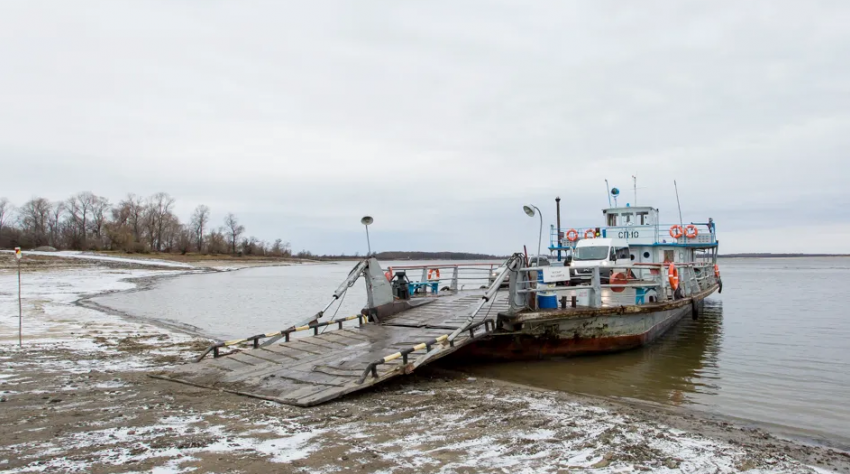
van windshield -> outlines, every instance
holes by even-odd
[[[608,258],[609,251],[609,247],[605,246],[591,246],[589,247],[580,247],[575,249],[574,260],[580,261],[595,260],[604,260]]]

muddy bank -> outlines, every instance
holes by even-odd
[[[850,473],[848,456],[827,449],[802,446],[773,438],[764,431],[739,428],[727,423],[637,408],[485,380],[460,377],[449,371],[425,370],[382,387],[320,407],[302,409],[151,379],[144,374],[150,369],[184,361],[204,345],[203,341],[175,341],[166,333],[114,338],[96,337],[87,351],[45,346],[17,351],[3,346],[0,358],[3,368],[0,449],[0,472],[81,471],[96,473],[121,472],[149,472],[156,467],[168,467],[174,472],[192,469],[222,472],[332,472],[351,469],[362,472],[419,472],[443,469],[447,472],[566,472],[572,470],[595,472],[654,470],[697,472],[734,472],[758,469],[764,472],[817,472],[808,466]]]

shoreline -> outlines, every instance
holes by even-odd
[[[123,291],[143,291],[162,279],[195,273],[137,269],[120,271],[110,267],[51,270],[37,291],[25,294],[28,320],[44,319],[42,335],[20,349],[8,337],[0,337],[0,363],[5,367],[0,380],[0,422],[11,428],[0,436],[0,473],[77,468],[94,472],[122,472],[168,466],[176,472],[189,467],[246,472],[289,467],[293,471],[329,472],[341,467],[396,472],[437,469],[503,472],[529,466],[535,472],[556,472],[551,468],[619,472],[625,467],[675,470],[715,466],[725,473],[756,467],[764,472],[850,472],[850,454],[777,438],[766,431],[707,416],[704,412],[552,391],[496,380],[468,377],[454,370],[426,368],[366,391],[308,410],[148,378],[145,372],[190,360],[205,343],[178,327],[163,327],[146,318],[105,312],[82,302],[100,295]],[[55,286],[71,284],[71,292],[50,296]],[[60,335],[49,331],[53,323],[65,329]],[[9,325],[0,325],[0,336],[8,336]],[[101,280],[107,288],[88,293]],[[82,443],[81,435],[101,442]],[[9,292],[0,291],[0,297],[8,299]]]

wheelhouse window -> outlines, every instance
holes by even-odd
[[[608,257],[609,251],[609,247],[605,246],[591,246],[587,247],[579,247],[575,249],[575,253],[573,259],[579,261],[600,260],[604,260]]]
[[[636,221],[638,225],[651,225],[649,214],[648,212],[639,212],[637,213],[636,214]]]

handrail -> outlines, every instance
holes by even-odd
[[[332,324],[338,324],[338,329],[342,329],[344,322],[358,319],[359,325],[368,324],[368,316],[360,314],[313,324],[304,325],[270,333],[265,333],[252,336],[245,338],[219,342],[208,347],[194,362],[198,362],[204,358],[209,352],[213,352],[213,358],[219,357],[219,349],[248,342],[253,340],[253,348],[259,348],[259,339],[275,337],[284,337],[286,342],[290,342],[290,335],[291,333],[314,329],[314,335],[318,335],[318,328],[328,326]]]
[[[412,269],[447,268],[461,268],[467,266],[473,267],[474,266],[488,266],[497,267],[503,265],[500,263],[466,263],[462,264],[443,264],[421,265],[394,265],[387,268],[400,269]]]
[[[438,344],[442,345],[449,344],[450,347],[454,347],[454,340],[450,338],[450,334],[445,334],[425,342],[420,343],[398,352],[389,355],[368,364],[361,375],[357,383],[362,384],[370,373],[374,378],[378,378],[377,366],[388,363],[395,359],[402,358],[404,366],[408,364],[408,355],[414,352],[425,348],[426,354],[431,352],[431,347]],[[465,329],[470,332],[470,338],[475,338],[474,334],[476,329],[483,325],[485,326],[485,334],[489,333],[495,330],[495,322],[488,318]]]

